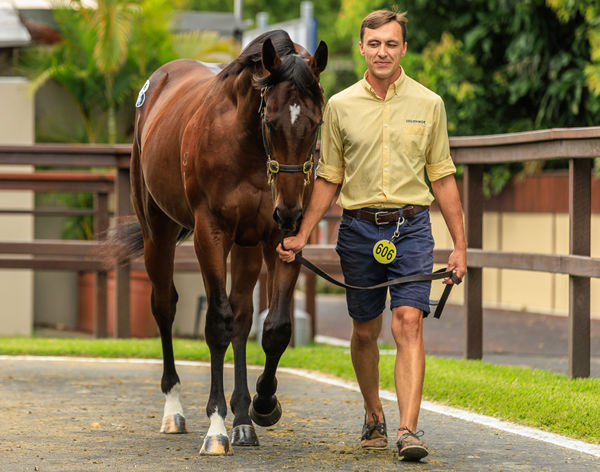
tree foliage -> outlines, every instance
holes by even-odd
[[[497,0],[405,0],[400,6],[400,11],[407,10],[409,19],[407,38],[410,54],[403,63],[409,73],[442,96],[447,104],[451,133],[464,135],[497,133],[566,126],[588,126],[597,123],[600,110],[600,8],[596,1],[547,0],[527,0],[523,1]],[[337,27],[338,34],[357,37],[361,20],[369,11],[389,6],[380,0],[343,0]],[[363,59],[355,54],[355,61],[361,68]]]
[[[447,106],[450,134],[455,135],[488,134],[567,126],[585,126],[598,124],[600,111],[600,4],[594,0],[398,0],[398,10],[408,12],[408,54],[402,61],[407,73],[441,95]],[[83,21],[74,10],[57,12],[57,20],[66,40],[50,54],[46,52],[47,67],[37,76],[42,81],[49,76],[63,81],[81,104],[81,114],[93,123],[89,125],[91,137],[97,139],[112,101],[118,106],[131,98],[150,72],[174,56],[194,56],[194,47],[200,45],[206,57],[224,61],[233,56],[231,44],[218,44],[218,38],[194,33],[181,36],[175,42],[169,29],[170,15],[174,8],[232,12],[234,0],[100,0],[98,11],[114,12],[114,16],[104,15],[105,21]],[[356,81],[364,71],[364,60],[358,52],[358,33],[362,18],[374,9],[391,7],[389,3],[381,0],[324,0],[313,3],[319,29],[319,37],[328,43],[330,51],[329,65],[321,78],[327,97]],[[243,0],[244,18],[254,20],[258,12],[267,11],[271,23],[299,17],[301,0]],[[128,52],[123,56],[124,36]]]
[[[48,80],[54,80],[72,96],[85,130],[85,137],[70,137],[89,142],[112,142],[128,140],[127,134],[131,129],[136,94],[149,75],[162,64],[179,57],[187,57],[206,61],[225,62],[232,60],[239,52],[239,47],[233,39],[223,39],[212,33],[173,33],[171,27],[174,9],[172,0],[99,0],[97,9],[84,8],[79,0],[66,0],[54,10],[54,16],[63,40],[51,47],[43,46],[31,48],[22,55],[19,66],[21,70],[32,79],[32,86],[35,91]],[[117,135],[116,116],[120,113],[126,116],[126,124]]]
[[[453,135],[476,135],[512,132],[555,127],[592,126],[600,122],[600,4],[594,0],[405,0],[398,3],[399,10],[408,12],[408,52],[402,63],[407,73],[442,96],[447,107],[449,132]],[[389,8],[389,4],[380,0],[342,0],[336,28],[337,36],[349,38],[356,46],[361,21],[370,10]],[[488,195],[499,192],[512,173],[537,171],[543,163],[494,167],[487,169],[484,181]],[[354,45],[355,81],[364,70],[364,61]]]

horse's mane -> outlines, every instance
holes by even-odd
[[[280,65],[269,74],[263,77],[253,77],[254,87],[260,88],[272,86],[284,81],[289,81],[302,95],[306,95],[321,106],[323,105],[323,93],[318,81],[308,66],[304,58],[296,53],[294,45],[287,32],[280,30],[265,32],[253,40],[242,52],[239,57],[227,66],[218,76],[222,79],[239,74],[245,69],[259,65],[262,57],[262,45],[266,39],[270,39],[282,61]]]
[[[293,54],[288,56],[282,57],[282,61],[281,65],[272,71],[272,73],[264,77],[254,77],[254,83],[257,88],[269,87],[284,81],[289,81],[301,95],[306,95],[321,106],[323,103],[323,95],[322,90],[318,81],[313,74],[303,57]]]

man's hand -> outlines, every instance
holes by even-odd
[[[298,234],[298,235],[288,237],[284,239],[283,243],[285,250],[279,243],[276,250],[281,260],[285,262],[294,262],[296,253],[300,252],[307,243],[307,239]]]
[[[466,254],[466,249],[459,249],[455,248],[451,254],[448,261],[448,270],[453,270],[458,278],[462,280],[467,271]],[[443,284],[454,284],[452,278],[448,277],[443,280]]]

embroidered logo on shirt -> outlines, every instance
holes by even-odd
[[[424,126],[426,125],[426,121],[424,120],[407,119],[406,122],[406,123],[411,124],[421,125]]]

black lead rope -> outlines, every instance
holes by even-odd
[[[430,274],[419,274],[400,277],[389,281],[366,287],[350,285],[339,281],[335,279],[320,268],[299,254],[295,254],[295,260],[326,280],[333,284],[347,289],[364,290],[369,290],[387,287],[394,285],[418,281],[431,281],[450,277],[454,283],[446,285],[441,297],[438,301],[430,300],[430,305],[437,305],[434,315],[436,319],[440,319],[445,304],[453,286],[461,283],[462,281],[453,270],[440,269]],[[281,240],[281,247],[285,250],[283,243],[283,234]]]

